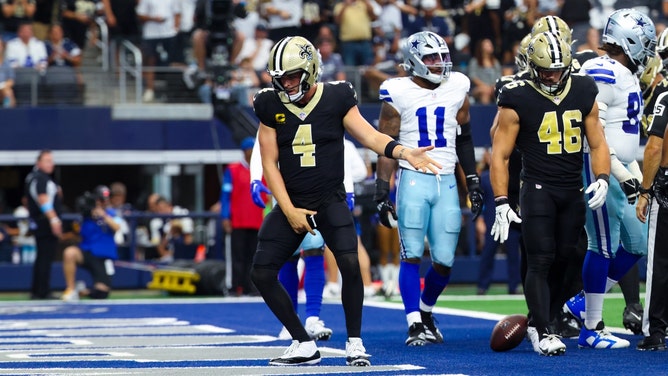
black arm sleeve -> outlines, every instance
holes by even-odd
[[[470,123],[461,124],[461,132],[456,139],[456,150],[459,161],[466,176],[477,174],[476,163],[472,138],[471,133],[471,128]]]

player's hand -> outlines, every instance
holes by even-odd
[[[265,203],[262,198],[261,194],[264,193],[271,195],[270,190],[259,180],[253,180],[251,183],[251,193],[252,199],[255,205],[261,208],[265,208]]]
[[[316,211],[300,208],[296,208],[292,208],[284,211],[284,213],[288,221],[294,232],[300,234],[306,232],[316,235],[315,231],[313,229],[309,223],[307,217],[318,214]]]
[[[511,209],[508,203],[504,203],[496,207],[495,221],[493,225],[491,230],[491,234],[494,238],[494,241],[498,241],[503,244],[507,239],[511,222],[520,223],[522,222],[521,218]]]
[[[605,203],[608,189],[608,183],[603,179],[598,178],[596,181],[589,185],[585,192],[585,194],[593,193],[593,195],[588,201],[588,205],[592,210],[596,210],[602,207]]]
[[[352,212],[354,210],[355,206],[355,194],[352,192],[347,192],[346,195],[346,202],[350,211]]]
[[[625,181],[619,183],[621,187],[627,198],[629,204],[635,204],[640,191],[640,183],[637,178],[632,178]]]
[[[390,214],[395,222],[398,218],[393,204],[389,198],[389,182],[385,181],[381,179],[376,179],[376,187],[373,199],[376,201],[379,218],[380,223],[389,228],[393,228],[397,226],[395,225],[393,226],[392,222],[389,220]]]
[[[482,212],[483,209],[484,197],[483,193],[480,187],[480,181],[478,175],[474,174],[466,177],[467,186],[469,194],[469,199],[471,203],[471,211],[473,215],[473,221],[475,221]]]
[[[443,166],[428,156],[426,152],[434,148],[433,144],[429,146],[414,149],[408,148],[403,152],[403,158],[407,160],[415,169],[421,172],[431,172],[434,174],[439,174],[442,167]]]
[[[638,200],[636,207],[636,216],[642,223],[646,223],[649,205],[652,196],[648,193],[644,194],[639,195]]]

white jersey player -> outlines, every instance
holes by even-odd
[[[603,299],[605,294],[647,251],[647,230],[636,217],[634,204],[638,195],[642,176],[635,157],[638,150],[643,104],[642,95],[638,78],[649,60],[655,54],[656,36],[654,25],[648,17],[633,9],[620,9],[609,16],[602,38],[602,48],[608,55],[586,61],[582,66],[580,73],[592,77],[597,84],[599,91],[597,98],[600,120],[604,127],[611,154],[611,177],[605,204],[596,210],[587,210],[586,229],[588,240],[588,248],[583,265],[583,283],[585,300],[580,293],[567,302],[565,307],[576,316],[585,319],[578,340],[579,347],[600,348],[620,348],[629,346],[629,341],[614,336],[607,331],[602,320]],[[583,175],[585,187],[595,181],[590,163],[589,153],[585,153]]]
[[[403,45],[404,67],[411,77],[387,79],[380,87],[381,111],[378,130],[395,138],[406,146],[435,146],[428,154],[443,166],[438,175],[422,173],[401,162],[397,186],[397,214],[389,200],[389,180],[397,165],[395,161],[381,156],[378,161],[375,200],[378,205],[381,223],[390,227],[388,214],[398,217],[401,259],[399,284],[409,329],[405,344],[412,346],[443,342],[443,337],[433,320],[432,311],[437,299],[448,283],[461,224],[461,214],[455,169],[456,163],[460,163],[467,177],[467,185],[474,215],[480,214],[483,199],[479,184],[471,136],[468,91],[470,87],[470,80],[461,73],[452,72],[449,50],[443,38],[432,32],[419,32],[410,36]],[[424,252],[424,237],[429,241],[432,264],[424,279],[424,292],[420,291],[420,262]]]
[[[446,85],[441,85],[432,90],[426,89],[416,84],[411,77],[399,77],[386,80],[381,86],[379,92],[380,100],[393,107],[401,116],[401,126],[399,130],[399,140],[404,145],[416,147],[434,144],[435,148],[427,153],[442,165],[441,174],[453,174],[458,160],[456,149],[456,138],[460,128],[456,118],[457,113],[467,99],[471,81],[464,74],[457,72],[451,72]],[[406,161],[399,161],[399,168],[414,170]]]

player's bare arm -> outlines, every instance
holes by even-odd
[[[386,155],[386,149],[389,144],[395,141],[389,136],[379,132],[370,124],[364,118],[359,111],[359,107],[355,106],[348,111],[343,120],[343,123],[347,131],[356,139],[364,145],[380,155]],[[408,161],[413,167],[422,172],[430,172],[438,174],[442,166],[427,155],[426,152],[433,149],[433,145],[414,149],[398,144],[388,151],[393,159],[403,159]]]
[[[663,138],[654,135],[650,135],[645,146],[643,160],[643,180],[641,186],[643,190],[649,190],[653,183],[654,178],[658,170],[662,156]],[[642,193],[639,197],[636,207],[636,214],[639,220],[644,223],[646,222],[650,197],[648,193]]]
[[[462,105],[458,111],[456,117],[457,123],[461,125],[470,122],[470,103],[468,97],[465,97],[464,101]]]
[[[590,154],[592,158],[592,167],[595,177],[604,174],[610,176],[610,153],[605,136],[604,130],[599,119],[599,114],[598,105],[595,101],[592,109],[585,119],[584,124],[585,132],[590,149]]]
[[[495,196],[508,196],[508,182],[509,178],[508,165],[508,161],[514,147],[519,131],[519,117],[516,111],[512,109],[504,107],[500,107],[498,113],[499,117],[498,128],[494,135],[492,146],[492,153],[490,171],[490,178],[493,190]]]
[[[307,220],[307,215],[315,215],[315,211],[294,207],[286,189],[284,181],[278,167],[278,147],[276,139],[276,130],[261,123],[260,122],[258,133],[258,139],[260,144],[262,163],[264,174],[268,186],[281,209],[287,218],[291,226],[296,233],[302,233],[307,231],[315,235]]]
[[[499,114],[500,108],[495,115],[494,120],[493,118],[492,124],[490,128],[490,139],[493,140],[494,138],[495,133],[498,128],[499,116]]]
[[[381,106],[379,121],[379,131],[391,137],[396,139],[399,134],[401,121],[401,117],[398,111],[393,107],[384,102],[383,102]],[[378,179],[389,182],[393,173],[397,169],[398,163],[396,160],[379,155],[377,163],[376,175]]]

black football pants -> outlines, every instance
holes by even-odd
[[[564,284],[564,274],[567,270],[569,259],[576,257],[576,247],[585,223],[585,211],[584,194],[579,186],[572,188],[555,188],[540,184],[524,182],[520,195],[520,203],[522,222],[522,232],[527,258],[527,270],[525,282],[525,294],[528,307],[531,314],[531,321],[541,335],[549,333],[550,307],[554,305],[553,298],[559,296]]]
[[[661,207],[656,200],[652,198],[650,209],[648,225],[649,229],[648,242],[647,271],[645,305],[646,307],[643,320],[643,332],[646,337],[650,335],[664,337],[666,333],[666,327],[668,324],[668,311],[667,307],[668,301],[668,209]]]

